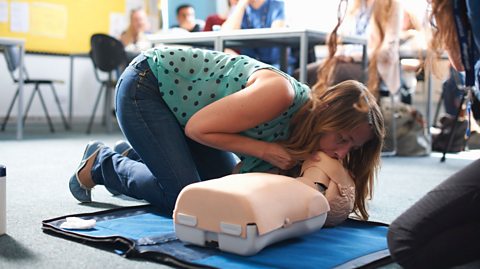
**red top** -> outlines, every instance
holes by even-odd
[[[203,31],[213,31],[213,25],[219,25],[221,26],[225,21],[225,19],[221,18],[218,14],[214,14],[207,17]]]

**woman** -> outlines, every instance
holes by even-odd
[[[151,43],[146,38],[145,33],[149,30],[150,26],[148,20],[147,15],[143,9],[135,9],[130,12],[130,23],[127,29],[121,34],[120,39],[126,50],[129,55],[130,59],[132,59],[136,56],[143,50],[147,49],[151,47]],[[133,57],[130,55],[134,55]]]
[[[238,1],[239,0],[228,0],[227,2],[228,6],[227,10],[225,12],[212,14],[207,17],[205,21],[205,25],[203,31],[216,31],[221,29],[221,27],[230,15],[236,6]]]
[[[309,88],[277,69],[246,56],[237,56],[207,50],[174,48],[157,48],[148,51],[136,58],[122,75],[117,86],[116,106],[118,121],[123,132],[134,150],[127,150],[128,159],[97,142],[88,145],[78,169],[70,181],[71,193],[81,202],[91,202],[90,189],[97,184],[135,198],[145,199],[166,212],[172,212],[178,194],[182,188],[191,183],[224,176],[232,173],[236,162],[232,152],[240,155],[241,163],[237,167],[238,172],[277,172],[290,169],[319,149],[333,158],[341,160],[344,166],[351,172],[360,188],[357,194],[356,212],[364,218],[368,217],[365,207],[365,200],[371,191],[375,174],[378,167],[384,132],[383,119],[374,98],[361,83],[349,81],[328,89],[311,92]]]
[[[272,29],[285,27],[285,5],[284,0],[239,0],[235,6],[231,13],[222,25],[221,30],[253,29],[272,28]],[[251,46],[253,47],[240,48],[240,53],[246,55],[277,67],[280,67],[281,49],[278,47]]]
[[[343,81],[347,79],[354,79],[361,80],[364,73],[361,62],[363,53],[362,46],[354,45],[345,45],[337,48],[337,29],[343,34],[347,35],[364,36],[368,41],[367,54],[369,58],[368,75],[368,88],[377,95],[383,94],[388,96],[388,92],[396,93],[400,87],[399,39],[401,27],[403,19],[403,10],[401,4],[398,0],[384,0],[380,1],[370,0],[356,0],[348,8],[345,19],[339,18],[339,23],[333,32],[328,42],[329,50],[329,56],[317,70],[317,77],[315,81],[311,81],[313,87],[323,87]],[[310,69],[315,67],[311,66]]]

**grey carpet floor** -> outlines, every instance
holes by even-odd
[[[93,199],[98,202],[90,204],[80,204],[70,195],[67,184],[68,180],[79,163],[85,144],[92,139],[104,141],[107,145],[112,145],[123,136],[118,130],[111,134],[99,133],[85,135],[82,128],[73,131],[51,134],[47,131],[33,131],[27,128],[24,141],[14,140],[15,134],[12,130],[0,134],[0,163],[7,165],[7,235],[0,236],[0,268],[162,268],[166,268],[159,264],[143,261],[129,260],[112,253],[67,240],[50,236],[41,231],[41,220],[69,214],[90,212],[119,207],[143,204],[144,202],[122,197],[113,197],[100,185],[93,190]],[[383,157],[382,168],[378,176],[374,197],[369,204],[371,219],[388,223],[416,201],[429,190],[453,173],[459,170],[480,156],[478,150],[457,154],[448,154],[446,163],[440,163],[440,154],[436,153],[426,157]],[[399,268],[398,265],[392,264],[384,268]]]

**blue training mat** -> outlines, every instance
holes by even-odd
[[[42,228],[44,232],[74,240],[96,247],[112,251],[129,258],[142,258],[185,268],[334,268],[374,268],[391,262],[387,246],[386,237],[388,226],[382,223],[366,222],[349,219],[339,226],[332,228],[324,228],[314,233],[301,237],[287,240],[267,247],[256,255],[247,257],[222,252],[214,248],[207,248],[184,244],[176,238],[172,219],[157,212],[153,206],[143,205],[82,214],[70,215],[42,221]],[[67,217],[79,217],[87,219],[94,219],[98,222],[94,228],[87,230],[64,229],[59,227]]]

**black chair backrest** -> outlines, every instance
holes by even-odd
[[[14,45],[3,46],[3,51],[7,66],[8,69],[14,81],[17,81],[17,77],[16,79],[15,74],[20,65],[20,47]],[[24,79],[26,79],[29,77],[24,66],[23,70],[24,74]]]
[[[94,34],[91,38],[91,47],[90,56],[95,66],[102,71],[106,72],[110,72],[116,69],[127,61],[126,53],[123,45],[120,41],[115,38],[105,34]]]

